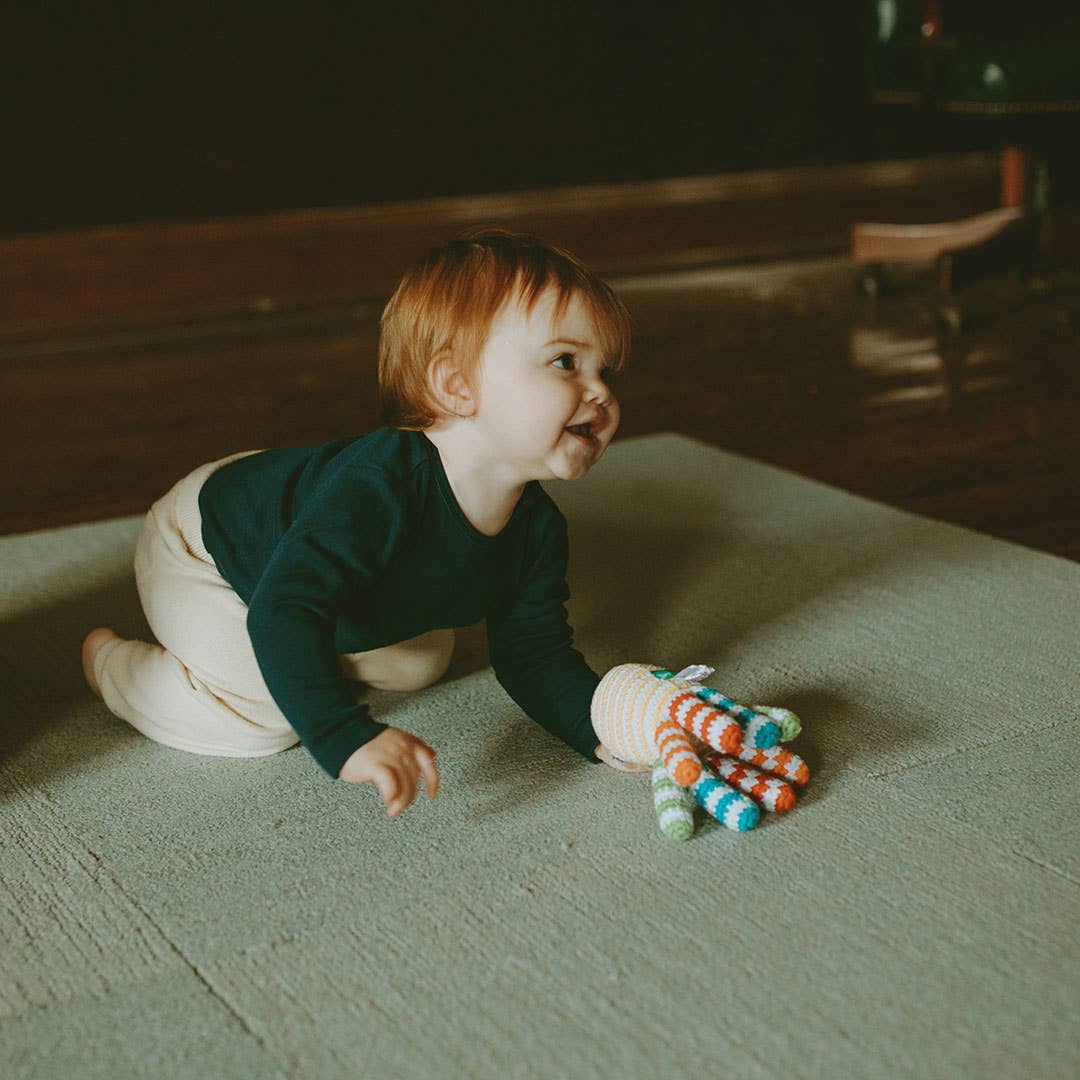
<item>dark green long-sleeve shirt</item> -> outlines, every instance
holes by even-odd
[[[341,439],[321,446],[270,450],[236,460],[213,473],[199,493],[203,540],[218,569],[248,607],[247,626],[258,664],[271,695],[316,761],[334,778],[350,754],[388,726],[371,718],[368,705],[356,702],[356,686],[342,675],[337,655],[380,648],[434,629],[465,627],[486,618],[490,658],[498,681],[525,713],[594,763],[597,738],[590,722],[591,698],[599,679],[573,645],[566,612],[568,544],[565,518],[537,481],[527,484],[508,524],[495,538],[484,535],[472,525],[454,498],[437,449],[423,433],[384,428],[364,437]]]

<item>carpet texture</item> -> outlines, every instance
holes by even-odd
[[[106,623],[128,636],[143,632],[130,567],[138,517],[0,539],[3,604],[3,735],[0,753],[0,1073],[6,1077],[638,1077],[712,1075],[751,1077],[1065,1077],[1080,1074],[1076,1021],[1080,989],[1080,741],[1078,733],[1080,566],[860,499],[676,435],[620,440],[586,481],[547,485],[571,523],[571,617],[578,644],[599,674],[624,661],[715,665],[713,684],[739,701],[793,707],[805,725],[795,744],[814,774],[796,809],[740,836],[703,817],[691,842],[666,841],[653,821],[648,778],[588,764],[521,714],[493,678],[481,627],[462,631],[449,675],[419,694],[367,693],[377,716],[426,738],[438,750],[444,790],[389,820],[373,787],[329,781],[302,748],[252,761],[191,756],[150,742],[110,715],[82,684],[78,647],[87,628]]]

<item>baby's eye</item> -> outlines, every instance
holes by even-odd
[[[574,355],[569,353],[565,353],[558,356],[553,362],[553,364],[558,365],[567,362],[568,366],[561,369],[564,370],[573,370],[574,362]]]

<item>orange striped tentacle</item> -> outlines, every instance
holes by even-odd
[[[658,753],[669,776],[682,787],[688,787],[699,779],[702,769],[701,762],[686,733],[676,721],[669,719],[660,721],[656,729],[656,740]]]
[[[705,757],[705,764],[718,773],[725,781],[756,800],[767,810],[774,812],[783,812],[791,809],[795,806],[796,798],[794,790],[780,779],[728,758],[722,757],[720,753],[714,751]]]
[[[742,747],[742,729],[734,720],[692,693],[682,692],[672,699],[668,707],[668,716],[682,727],[713,748],[730,754],[735,753]]]
[[[780,775],[802,787],[810,780],[808,767],[802,758],[783,747],[778,746],[768,750],[743,749],[736,754],[741,760],[765,771]]]

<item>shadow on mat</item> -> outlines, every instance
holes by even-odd
[[[10,762],[18,756],[36,781],[45,782],[72,761],[84,762],[108,749],[87,735],[85,719],[96,714],[122,725],[92,693],[84,680],[81,664],[81,644],[88,630],[105,624],[124,636],[153,640],[140,607],[133,576],[127,580],[53,604],[30,610],[0,623],[0,684],[4,689],[4,708],[0,718],[0,762]],[[70,728],[71,754],[33,755],[34,745],[55,736],[57,728]]]
[[[117,744],[112,738],[101,739],[102,727],[122,738],[146,739],[123,721],[113,716],[86,684],[81,667],[81,644],[87,632],[97,626],[108,626],[126,638],[155,641],[143,615],[133,576],[58,603],[41,606],[0,623],[0,685],[4,690],[4,707],[0,716],[0,764],[18,759],[21,768],[34,783],[44,784],[77,764],[82,770],[97,755],[112,753]],[[458,630],[454,656],[444,680],[459,680],[489,666],[485,630],[483,624]],[[56,736],[61,729],[70,733],[67,747]]]
[[[701,569],[703,585],[698,593],[685,567],[701,566],[702,529],[674,528],[645,519],[616,538],[600,518],[580,516],[572,523],[574,598],[585,615],[576,624],[575,644],[601,675],[608,667],[629,661],[662,664],[676,669],[688,663],[708,663],[718,670],[708,683],[738,698],[724,679],[725,657],[744,641],[780,623],[795,622],[794,635],[806,633],[797,620],[818,601],[843,591],[848,596],[864,589],[876,605],[895,588],[917,588],[921,563],[976,573],[983,554],[972,550],[969,532],[912,515],[895,514],[878,530],[868,529],[860,502],[851,501],[849,522],[841,509],[818,532],[785,533],[773,522],[734,519],[713,536],[711,561]],[[831,719],[853,731],[863,725],[872,725],[877,749],[896,749],[919,742],[927,720],[916,714],[869,716],[861,702],[843,699],[824,671],[821,683],[792,688],[790,674],[777,667],[776,677],[759,680],[746,704],[780,705],[794,710],[806,724],[793,749],[805,758],[816,781],[823,768],[831,775],[844,768],[845,761],[821,761],[817,744]],[[590,640],[604,646],[590,650]],[[841,558],[832,550],[841,544]]]
[[[648,519],[615,539],[601,517],[578,518],[572,525],[571,579],[575,591],[568,608],[577,647],[598,674],[627,660],[672,664],[706,661],[723,672],[725,654],[743,638],[789,618],[830,592],[916,566],[928,557],[975,571],[967,532],[958,529],[928,534],[926,520],[900,515],[890,519],[887,543],[873,532],[855,533],[839,514],[818,534],[785,535],[774,522],[734,521],[711,541],[711,559],[702,572],[713,590],[722,582],[723,594],[695,593],[685,567],[701,562],[702,528],[678,528]],[[111,626],[123,636],[151,640],[132,577],[58,603],[37,608],[0,624],[0,680],[5,696],[0,728],[0,763],[18,758],[40,782],[78,762],[80,766],[117,743],[94,738],[104,729],[90,724],[110,724],[137,738],[90,693],[81,672],[80,645],[87,630],[99,625]],[[820,733],[832,713],[849,725],[866,721],[857,702],[840,701],[826,682],[793,689],[785,673],[777,671],[783,699],[765,682],[754,690],[756,702],[791,707],[808,722],[797,747],[817,776],[815,725]],[[454,680],[488,668],[489,662],[484,626],[462,629],[446,680]],[[879,747],[901,745],[921,738],[918,716],[872,717]],[[71,752],[59,750],[54,736],[58,727],[71,728]],[[499,754],[521,752],[520,736],[509,738]],[[845,558],[829,556],[829,544],[843,537]],[[656,656],[658,639],[677,655]],[[33,747],[52,739],[47,753],[34,754]],[[843,761],[829,761],[830,773],[843,767]],[[712,682],[725,689],[720,673]]]

